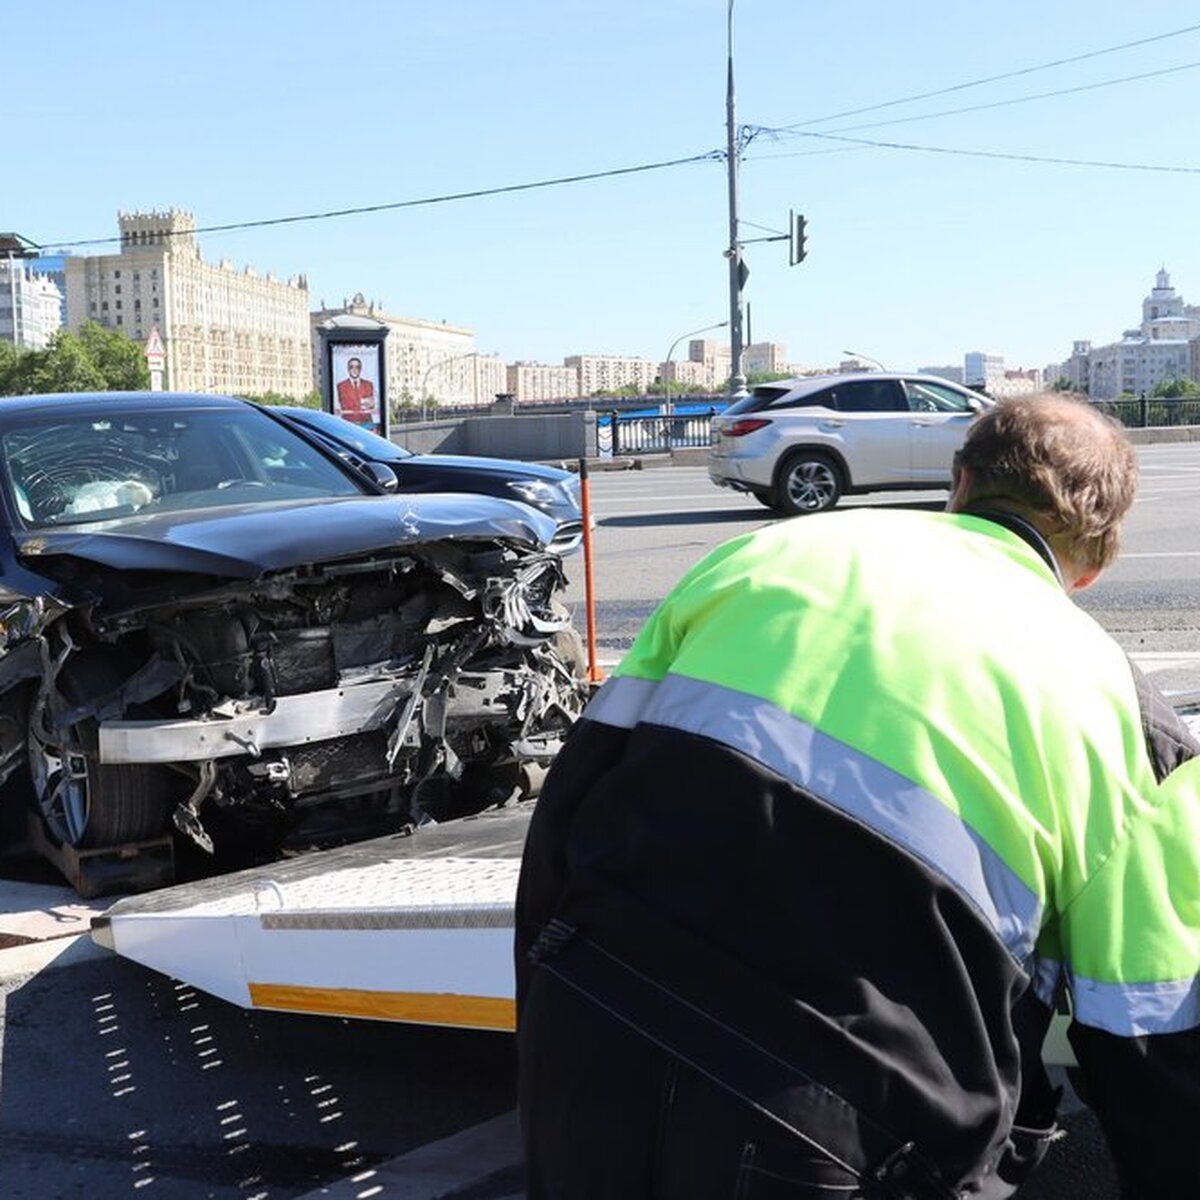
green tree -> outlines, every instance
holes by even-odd
[[[78,335],[62,330],[55,334],[47,348],[38,350],[17,349],[7,344],[0,344],[0,394],[41,394],[55,392],[138,390],[149,387],[149,375],[141,347],[119,332],[107,330],[92,322],[85,322]]]
[[[81,341],[69,332],[59,332],[48,349],[19,352],[7,388],[11,394],[38,394],[64,392],[101,391],[106,389],[104,376],[92,361]]]
[[[0,341],[0,395],[13,394],[12,382],[20,354],[12,343]]]
[[[130,339],[122,332],[107,329],[92,321],[85,321],[79,330],[78,339],[86,353],[105,381],[102,390],[143,390],[149,387],[150,379],[143,347]]]
[[[1161,381],[1150,393],[1152,397],[1172,399],[1181,398],[1192,398],[1200,396],[1200,384],[1190,379],[1174,379]]]

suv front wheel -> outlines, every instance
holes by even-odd
[[[774,494],[776,510],[787,516],[820,512],[835,507],[843,491],[839,467],[828,456],[817,451],[802,451],[791,453],[781,465]]]

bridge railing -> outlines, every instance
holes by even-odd
[[[1114,417],[1128,428],[1168,427],[1200,424],[1200,397],[1167,398],[1150,396],[1091,401],[1095,407]]]
[[[613,410],[597,417],[597,438],[601,454],[618,456],[668,452],[674,449],[707,447],[711,440],[711,423],[716,411],[715,407],[698,412],[639,414],[625,414]]]

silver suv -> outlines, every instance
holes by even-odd
[[[765,505],[787,515],[818,512],[833,507],[843,494],[950,487],[952,457],[961,444],[971,421],[994,401],[957,384],[933,376],[870,373],[799,378],[761,385],[713,419],[708,473],[714,483],[752,494]]]

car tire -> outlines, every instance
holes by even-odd
[[[787,516],[818,513],[833,508],[841,497],[843,484],[839,467],[829,456],[817,451],[795,451],[786,458],[779,469],[776,486],[773,493],[775,510]]]
[[[31,732],[29,749],[30,767],[36,801],[50,835],[56,840],[77,849],[99,848],[152,840],[164,836],[169,828],[168,797],[171,781],[163,768],[140,764],[101,764],[97,759],[97,730],[94,722],[87,719],[72,728],[72,745],[61,747],[48,745]]]

